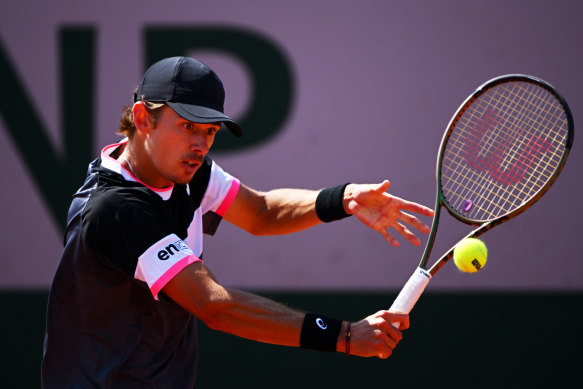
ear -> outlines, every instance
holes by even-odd
[[[138,132],[143,132],[147,131],[152,128],[152,121],[148,112],[143,102],[138,102],[134,104],[132,109],[134,124]]]

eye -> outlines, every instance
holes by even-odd
[[[190,122],[185,122],[187,123],[183,123],[185,124],[183,125],[186,130],[192,130],[194,127],[194,123]]]
[[[217,127],[209,127],[207,130],[207,134],[210,135],[214,135],[218,132],[219,128]]]

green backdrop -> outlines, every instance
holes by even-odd
[[[375,383],[387,388],[403,387],[415,388],[429,385],[452,388],[488,388],[497,387],[558,388],[579,387],[582,361],[583,293],[502,293],[426,292],[411,314],[412,326],[389,360],[368,359],[263,344],[241,339],[211,330],[200,324],[200,356],[198,383],[201,388],[362,388]],[[2,335],[1,372],[0,382],[7,388],[40,388],[40,365],[46,308],[47,292],[16,292],[2,291],[0,295],[0,303],[4,311],[0,325]],[[390,304],[397,293],[308,293],[269,293],[262,294],[294,307],[315,311],[346,319],[356,320]]]

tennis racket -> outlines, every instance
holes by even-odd
[[[429,268],[427,264],[437,232],[441,207],[445,208],[455,219],[477,227],[464,238],[478,237],[493,227],[515,217],[533,205],[551,186],[564,166],[573,142],[574,130],[572,115],[564,98],[549,84],[542,80],[530,76],[514,74],[495,78],[485,83],[469,96],[453,116],[442,139],[436,167],[437,188],[435,214],[430,234],[420,263],[388,311],[409,313],[434,275],[452,256],[455,245],[445,253]]]

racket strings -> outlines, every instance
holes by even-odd
[[[558,112],[556,111],[557,105],[554,104],[555,112],[551,112],[547,109],[543,109],[543,103],[547,103],[546,106],[548,106],[552,103],[544,99],[550,97],[554,99],[552,95],[548,93],[544,96],[539,96],[534,94],[530,91],[525,91],[534,97],[541,99],[539,104],[534,103],[517,94],[514,95],[522,100],[518,102],[522,105],[519,111],[515,106],[509,106],[507,100],[502,100],[496,96],[492,96],[492,100],[498,102],[513,115],[513,118],[520,118],[524,121],[523,126],[519,127],[515,123],[511,123],[512,127],[507,123],[501,124],[513,135],[522,135],[515,132],[520,128],[539,126],[550,135],[558,136],[559,132],[554,129],[558,126],[565,128],[568,124],[562,110]],[[544,113],[547,115],[543,116],[535,110],[526,111],[527,105],[532,105]],[[560,124],[556,122],[548,123],[549,117],[560,120]],[[511,94],[507,87],[501,86]],[[540,88],[539,92],[547,92]],[[563,133],[563,140],[567,133]],[[480,119],[474,116],[474,119]]]
[[[515,207],[523,203],[525,198],[530,196],[532,191],[540,189],[543,185],[530,180],[530,190],[528,193],[519,186],[510,187],[510,190],[505,185],[501,185],[493,179],[505,181],[504,177],[494,175],[493,172],[499,172],[501,169],[491,170],[481,169],[487,173],[482,172],[478,177],[471,177],[466,174],[462,174],[462,177],[472,182],[472,186],[460,185],[467,192],[471,192],[469,198],[473,198],[476,203],[482,202],[484,204],[488,205],[488,208],[478,207],[487,213],[487,217],[494,217],[498,216],[500,212],[509,212]],[[516,170],[513,176],[521,176],[525,173]],[[462,198],[460,197],[457,204],[454,204],[458,209]],[[452,182],[458,185],[459,190],[459,181],[453,180]],[[457,162],[457,167],[464,167]],[[489,209],[495,206],[492,213]],[[475,201],[477,196],[480,201]],[[504,184],[510,184],[507,180]]]
[[[507,125],[505,129],[507,133],[503,133],[506,139],[503,138],[497,142],[493,141],[494,138],[491,132],[488,132],[483,138],[481,146],[481,150],[478,154],[478,158],[482,158],[486,155],[492,152],[493,145],[499,144],[503,145],[496,148],[495,152],[500,153],[501,149],[508,149],[510,146],[510,152],[506,153],[506,161],[514,159],[512,158],[521,147],[521,143],[525,142],[515,142],[511,145],[508,144],[508,138],[519,139],[524,139],[523,134],[517,133],[515,126],[511,127]],[[489,173],[500,173],[508,170],[508,163],[503,161],[494,161],[500,164],[496,169],[492,169],[493,163],[486,163],[490,169]],[[501,103],[501,99],[497,98],[493,98],[494,103],[493,106],[497,108],[507,109],[508,105],[509,104]],[[525,174],[524,170],[520,164],[515,164],[514,169],[514,176],[521,176]],[[524,149],[528,152],[522,155],[527,159],[532,160],[532,150]],[[491,116],[493,111],[489,111],[486,117],[483,121],[490,118],[490,121],[494,121]],[[494,193],[498,196],[495,197],[501,198],[500,194],[500,189],[505,189],[498,185],[498,191]],[[488,180],[489,186],[495,186],[494,181]],[[505,179],[499,174],[497,178],[503,180]],[[502,207],[503,210],[508,210],[508,207]],[[515,116],[518,112],[510,112]],[[529,194],[521,191],[524,195],[528,196]],[[521,196],[515,195],[519,201]],[[513,193],[506,190],[504,192],[512,194]],[[484,127],[484,123],[481,123],[482,127]],[[536,164],[540,167],[540,162]],[[507,174],[506,179],[510,178]],[[492,122],[487,125],[491,126]],[[518,113],[523,114],[523,111]],[[486,159],[481,162],[484,163]],[[524,125],[519,126],[523,127]]]
[[[544,89],[538,88],[535,90],[527,88],[523,84],[516,83],[513,90],[506,85],[502,84],[500,88],[505,91],[507,96],[513,96],[509,99],[501,99],[499,95],[493,95],[491,98],[505,108],[509,113],[513,113],[513,118],[520,118],[528,122],[527,125],[534,126],[539,126],[545,130],[547,134],[566,135],[566,132],[562,132],[555,130],[558,128],[566,128],[568,123],[562,107],[557,101],[554,96]],[[550,123],[550,119],[560,120],[560,127],[557,122]],[[519,91],[523,92],[522,96]],[[529,101],[528,97],[532,98]],[[524,115],[528,113],[531,115]]]
[[[548,169],[542,166],[541,161],[536,159],[532,147],[528,147],[524,143],[527,138],[526,134],[517,132],[516,128],[504,126],[511,138],[520,140],[514,143],[510,148],[510,152],[506,152],[507,145],[500,145],[500,142],[495,142],[495,137],[492,132],[488,132],[484,137],[486,139],[485,144],[481,148],[481,155],[487,151],[505,155],[504,159],[500,164],[499,171],[509,171],[513,158],[522,146],[526,159],[531,160],[540,173],[540,178],[547,182],[551,177],[545,173]],[[560,161],[560,156],[554,150],[550,152],[558,159],[555,165],[552,164],[553,161],[548,161],[548,167],[553,170],[557,168]],[[514,172],[520,175],[526,175],[525,164],[516,164]],[[540,148],[546,144],[544,140],[535,138],[535,147]],[[469,112],[465,119],[480,119],[473,112]],[[543,186],[538,183],[531,180],[532,188],[537,189]],[[531,192],[527,193],[517,188],[524,196],[530,196]],[[462,126],[460,129],[467,138],[468,134]],[[460,142],[459,147],[464,147],[464,142]],[[554,131],[557,136],[558,132]]]
[[[552,178],[559,167],[564,154],[568,128],[568,121],[563,107],[555,96],[539,85],[527,82],[505,82],[487,90],[468,103],[455,122],[443,152],[440,172],[442,192],[450,207],[464,217],[476,220],[490,220],[513,211],[538,193]]]

